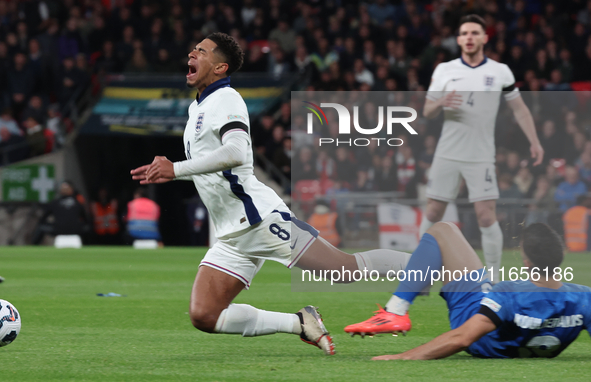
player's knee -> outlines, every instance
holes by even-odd
[[[496,218],[495,214],[489,211],[482,211],[479,213],[477,213],[477,219],[479,227],[485,227],[483,228],[489,227],[496,222]]]
[[[426,231],[428,233],[434,237],[437,240],[444,237],[448,238],[451,236],[462,235],[460,229],[455,224],[448,222],[437,222]]]
[[[196,306],[198,307],[191,307],[190,312],[190,317],[192,325],[199,330],[204,332],[213,333],[216,325],[219,314],[214,313],[210,310],[203,307]]]
[[[426,212],[426,218],[431,222],[438,222],[442,219],[443,213],[437,210],[431,210]]]
[[[431,222],[438,222],[442,219],[445,212],[445,209],[446,205],[441,203],[436,202],[432,202],[428,204],[425,214],[427,219]]]

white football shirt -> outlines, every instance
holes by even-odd
[[[253,151],[249,148],[245,164],[228,170],[192,176],[193,181],[212,218],[216,237],[223,238],[257,224],[282,203],[282,199],[270,188],[259,181],[254,175]],[[230,87],[230,78],[225,78],[215,82],[207,87],[200,96],[199,101],[193,101],[189,107],[189,116],[183,138],[186,159],[195,159],[209,154],[214,150],[222,146],[222,134],[247,134],[250,147],[251,145],[249,116],[246,105],[239,93]],[[243,124],[247,126],[248,132],[231,126],[239,126]]]
[[[453,160],[475,162],[495,162],[495,152],[494,131],[501,93],[507,101],[519,97],[519,92],[515,85],[515,79],[508,66],[485,57],[482,63],[474,67],[469,66],[462,58],[439,64],[435,69],[432,76],[432,81],[427,94],[427,99],[436,100],[453,91],[462,96],[462,105],[457,109],[444,107],[444,120],[443,129],[436,149],[435,156]]]

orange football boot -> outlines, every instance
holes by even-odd
[[[403,317],[387,311],[378,304],[379,310],[375,311],[373,317],[365,321],[347,326],[344,330],[353,337],[355,334],[359,334],[363,339],[367,334],[371,337],[376,334],[391,333],[396,336],[399,332],[404,335],[411,330],[412,325],[407,312]]]

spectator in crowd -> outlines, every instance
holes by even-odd
[[[134,240],[155,240],[162,245],[158,222],[160,217],[160,206],[146,196],[146,188],[140,187],[135,190],[132,201],[127,204],[127,213],[126,217],[127,229],[127,241],[130,245]]]
[[[527,198],[531,197],[531,196],[534,191],[534,177],[529,168],[527,167],[521,167],[518,171],[516,175],[513,180],[515,184],[523,196],[523,197]]]
[[[398,187],[399,191],[406,192],[408,187],[412,187],[416,172],[416,168],[412,150],[409,145],[404,144],[398,148],[398,152],[395,158],[396,158],[398,181]],[[412,190],[408,190],[410,192]]]
[[[170,57],[168,50],[164,48],[160,48],[158,51],[156,63],[154,65],[154,71],[158,73],[176,73],[178,66]]]
[[[61,60],[63,60],[68,57],[74,57],[80,52],[84,50],[84,43],[79,31],[79,20],[74,17],[70,17],[67,22],[65,30],[62,33],[58,40],[59,56]]]
[[[366,84],[371,87],[374,83],[374,76],[371,71],[366,68],[364,63],[362,59],[356,59],[354,65],[355,79],[358,83],[362,84]]]
[[[23,113],[23,120],[25,120],[29,117],[34,117],[38,121],[44,124],[47,117],[47,111],[45,107],[44,103],[40,96],[34,94],[30,99],[28,104]]]
[[[270,32],[269,37],[270,40],[276,40],[279,44],[280,47],[285,53],[290,54],[294,52],[295,48],[295,44],[296,34],[294,30],[290,28],[288,21],[284,17],[278,21],[277,27]]]
[[[316,172],[318,175],[318,179],[322,181],[330,180],[334,179],[335,175],[336,162],[330,155],[329,150],[321,148],[318,153],[316,160]]]
[[[106,73],[119,71],[121,67],[120,60],[118,54],[124,55],[124,52],[116,52],[114,49],[113,42],[110,40],[105,40],[103,44],[102,48],[100,52],[98,52],[95,64],[95,71],[102,71]]]
[[[91,203],[90,208],[94,224],[93,224],[95,240],[96,243],[102,245],[113,245],[120,244],[120,229],[118,203],[116,199],[110,197],[108,189],[104,186],[99,189],[96,200]]]
[[[12,69],[7,72],[7,89],[12,105],[13,110],[16,115],[20,115],[20,114],[26,105],[27,100],[33,90],[36,86],[35,79],[37,78],[30,68],[27,64],[27,57],[21,52],[15,54],[14,59],[14,65]]]
[[[46,233],[53,236],[62,235],[85,235],[89,230],[85,208],[79,201],[76,196],[75,190],[71,182],[65,181],[60,184],[58,197],[47,205],[37,227],[34,232],[32,240],[33,244],[40,244]],[[53,217],[53,223],[49,223],[48,217]]]
[[[136,73],[142,73],[147,72],[151,70],[151,68],[141,47],[141,42],[135,42],[134,45],[135,45],[133,53],[131,59],[128,63],[125,68],[125,72]]]
[[[126,63],[130,61],[133,55],[134,51],[134,40],[135,34],[134,29],[132,25],[126,25],[123,30],[123,36],[122,40],[116,43],[114,49],[114,57],[109,57],[109,59],[119,64],[122,63]],[[110,71],[116,72],[122,69],[120,65],[111,64],[112,70],[107,70]],[[103,43],[103,55],[105,55],[105,47]]]
[[[512,176],[512,177],[516,176],[521,167],[521,161],[520,157],[518,153],[514,151],[511,151],[507,153],[506,160],[506,166],[502,169],[502,173],[506,173]]]
[[[58,88],[59,90],[58,96],[60,104],[63,107],[71,100],[74,95],[78,94],[78,92],[87,81],[85,73],[82,73],[75,65],[74,56],[68,56],[62,60],[62,69],[59,78]]]
[[[356,166],[351,160],[349,154],[349,150],[343,147],[336,148],[336,175],[335,179],[342,184],[343,188],[350,188],[355,178],[356,174]]]
[[[28,144],[30,152],[29,156],[36,156],[49,153],[53,150],[54,142],[54,137],[52,132],[44,127],[41,122],[37,120],[35,116],[30,116],[24,121],[24,125],[26,128],[26,140]]]
[[[291,172],[292,150],[292,140],[290,136],[283,137],[282,147],[275,150],[273,158],[273,163],[282,173],[287,179],[291,179]]]
[[[589,209],[591,206],[591,200],[585,195],[579,195],[576,200],[576,205],[571,207],[563,214],[562,218],[564,226],[564,233],[565,245],[568,250],[572,252],[584,252],[588,251],[589,215]]]
[[[565,169],[565,180],[561,183],[558,186],[555,193],[554,199],[559,205],[560,211],[564,213],[566,210],[575,205],[578,196],[587,193],[587,188],[583,182],[579,178],[579,174],[576,168],[568,165]]]
[[[292,175],[292,181],[294,184],[301,180],[313,180],[317,177],[314,164],[312,150],[308,147],[303,147],[299,152],[296,160],[294,164]]]
[[[378,191],[387,192],[392,192],[398,190],[398,182],[397,167],[393,163],[393,156],[389,155],[385,155],[381,160],[381,166],[378,171],[376,175],[375,181]]]
[[[498,182],[499,190],[499,199],[519,199],[523,198],[523,195],[515,183],[514,184],[513,178],[510,174],[506,173],[500,175]],[[506,204],[503,205],[506,206]]]
[[[578,160],[576,165],[578,169],[580,178],[585,184],[587,188],[591,187],[591,152],[584,151],[580,156],[579,160]]]
[[[23,135],[22,130],[19,128],[17,123],[12,116],[12,110],[9,108],[4,108],[0,114],[0,129],[5,128],[10,134],[17,135]]]
[[[278,124],[273,127],[272,132],[271,139],[266,142],[265,155],[269,161],[273,161],[275,152],[283,147],[283,142],[285,135],[284,127]]]
[[[307,221],[311,225],[317,229],[324,240],[328,241],[332,246],[339,247],[341,240],[339,229],[338,214],[330,209],[326,203],[322,202],[318,202],[314,208],[313,212]]]
[[[359,167],[357,170],[356,179],[352,187],[352,191],[359,192],[369,192],[374,190],[373,183],[370,181],[367,168],[363,167]]]
[[[558,69],[553,69],[550,75],[550,80],[545,86],[544,90],[551,91],[570,91],[572,90],[571,86],[567,83],[563,81],[562,76],[562,72]]]
[[[53,135],[55,139],[55,147],[58,148],[62,147],[65,143],[66,132],[66,128],[61,117],[58,104],[52,104],[48,109],[47,118],[48,116],[46,127]]]
[[[27,158],[29,150],[25,138],[18,134],[14,134],[7,128],[0,125],[0,166],[7,165]]]

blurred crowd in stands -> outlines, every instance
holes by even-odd
[[[546,106],[554,100],[540,95],[551,91],[591,89],[591,1],[459,0],[414,1],[410,0],[326,1],[245,0],[241,1],[173,0],[164,2],[152,0],[0,0],[0,147],[17,142],[37,142],[0,159],[9,162],[28,156],[50,151],[62,142],[66,128],[60,112],[74,95],[98,84],[105,73],[183,73],[186,69],[186,54],[211,31],[227,32],[237,39],[247,54],[241,72],[261,72],[278,78],[286,73],[298,73],[302,90],[425,91],[437,64],[460,56],[455,37],[460,16],[475,12],[485,18],[489,40],[484,53],[490,58],[508,64],[525,96],[547,154],[543,165],[532,169],[527,141],[511,118],[500,114],[496,133],[498,180],[502,197],[535,199],[532,209],[556,205],[562,210],[573,204],[577,194],[586,192],[591,183],[591,147],[586,99],[561,97],[563,109],[549,115]],[[424,184],[441,128],[441,121],[423,121],[418,136],[400,137],[409,143],[397,148],[368,146],[365,151],[292,149],[291,105],[284,101],[276,112],[256,117],[252,124],[255,149],[295,182],[304,179],[331,179],[339,189],[354,190],[398,191],[409,198],[416,198],[419,184]],[[292,174],[292,158],[296,164]]]

